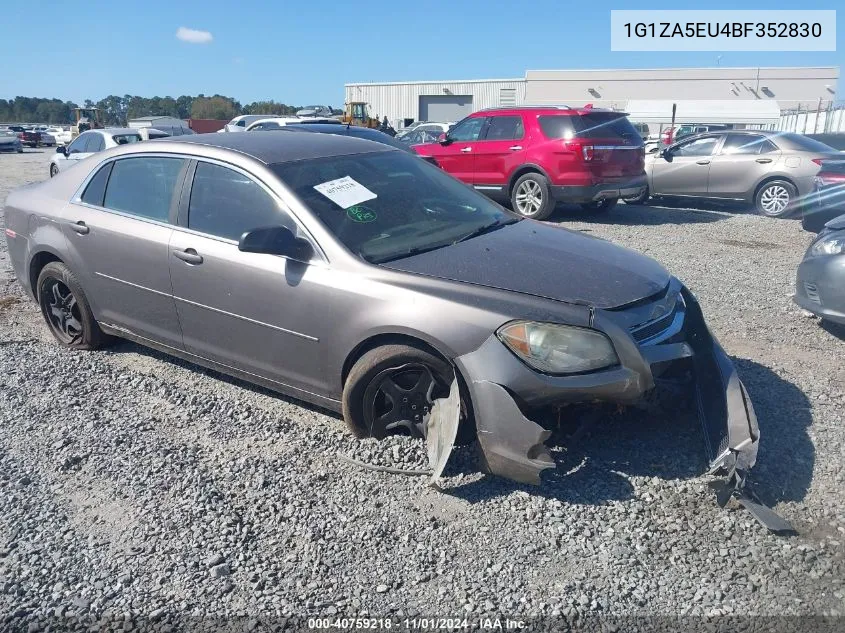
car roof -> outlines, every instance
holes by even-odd
[[[123,134],[139,134],[138,130],[133,128],[110,127],[108,128],[102,128],[87,130],[82,133],[92,132],[102,134],[112,135]]]
[[[390,146],[375,142],[343,135],[331,134],[288,134],[284,136],[270,132],[255,132],[257,133],[219,134],[215,133],[179,136],[153,140],[144,144],[148,147],[155,143],[169,143],[192,144],[232,150],[252,157],[266,164],[271,164],[326,157],[383,151],[391,151]]]
[[[415,153],[408,145],[397,141],[389,135],[376,129],[363,127],[351,126],[343,124],[329,123],[317,123],[313,124],[290,124],[284,127],[285,130],[300,131],[315,133],[324,133],[352,137],[356,137],[374,141],[381,144],[395,147],[406,152]]]

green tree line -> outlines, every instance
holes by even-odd
[[[120,96],[110,95],[96,102],[86,99],[81,107],[100,107],[104,124],[112,126],[123,126],[130,119],[145,116],[163,115],[186,119],[229,119],[241,114],[257,114],[290,115],[303,107],[272,101],[259,101],[243,105],[233,98],[221,95],[208,96],[202,94],[195,96],[183,95],[176,98],[170,96],[149,98],[129,95]],[[73,109],[78,106],[73,102],[54,99],[17,96],[11,100],[0,99],[0,122],[70,124],[75,122]]]

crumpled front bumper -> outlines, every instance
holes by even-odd
[[[752,404],[731,360],[708,329],[697,301],[689,291],[681,287],[685,308],[683,327],[665,342],[649,345],[639,344],[627,329],[619,325],[612,312],[592,310],[592,326],[604,332],[611,338],[620,360],[620,365],[603,371],[571,376],[553,376],[542,374],[528,367],[512,353],[493,335],[474,351],[453,359],[465,381],[474,414],[478,438],[488,472],[524,483],[539,484],[541,471],[556,465],[544,443],[551,433],[526,417],[524,411],[551,404],[601,402],[634,403],[655,386],[655,368],[683,359],[690,359],[694,380],[695,401],[704,436],[711,473],[725,473],[726,486],[717,497],[723,506],[732,495],[747,507],[755,503],[772,517],[754,515],[771,529],[777,531],[790,529],[788,524],[758,503],[744,488],[748,471],[755,465],[759,440],[758,424]]]

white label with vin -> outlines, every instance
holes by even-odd
[[[331,200],[342,208],[346,209],[362,202],[377,198],[377,194],[371,191],[353,179],[349,175],[345,177],[319,184],[314,186],[316,190]]]

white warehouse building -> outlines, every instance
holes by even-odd
[[[538,105],[545,104],[581,106],[591,102],[594,106],[624,110],[629,100],[712,100],[729,101],[768,100],[777,102],[780,109],[823,109],[836,99],[839,67],[750,67],[740,68],[719,67],[709,68],[620,69],[612,70],[528,70],[524,78],[456,81],[353,83],[345,85],[345,102],[367,102],[371,116],[385,117],[400,126],[412,120],[455,121],[472,112],[484,108],[526,104]]]

